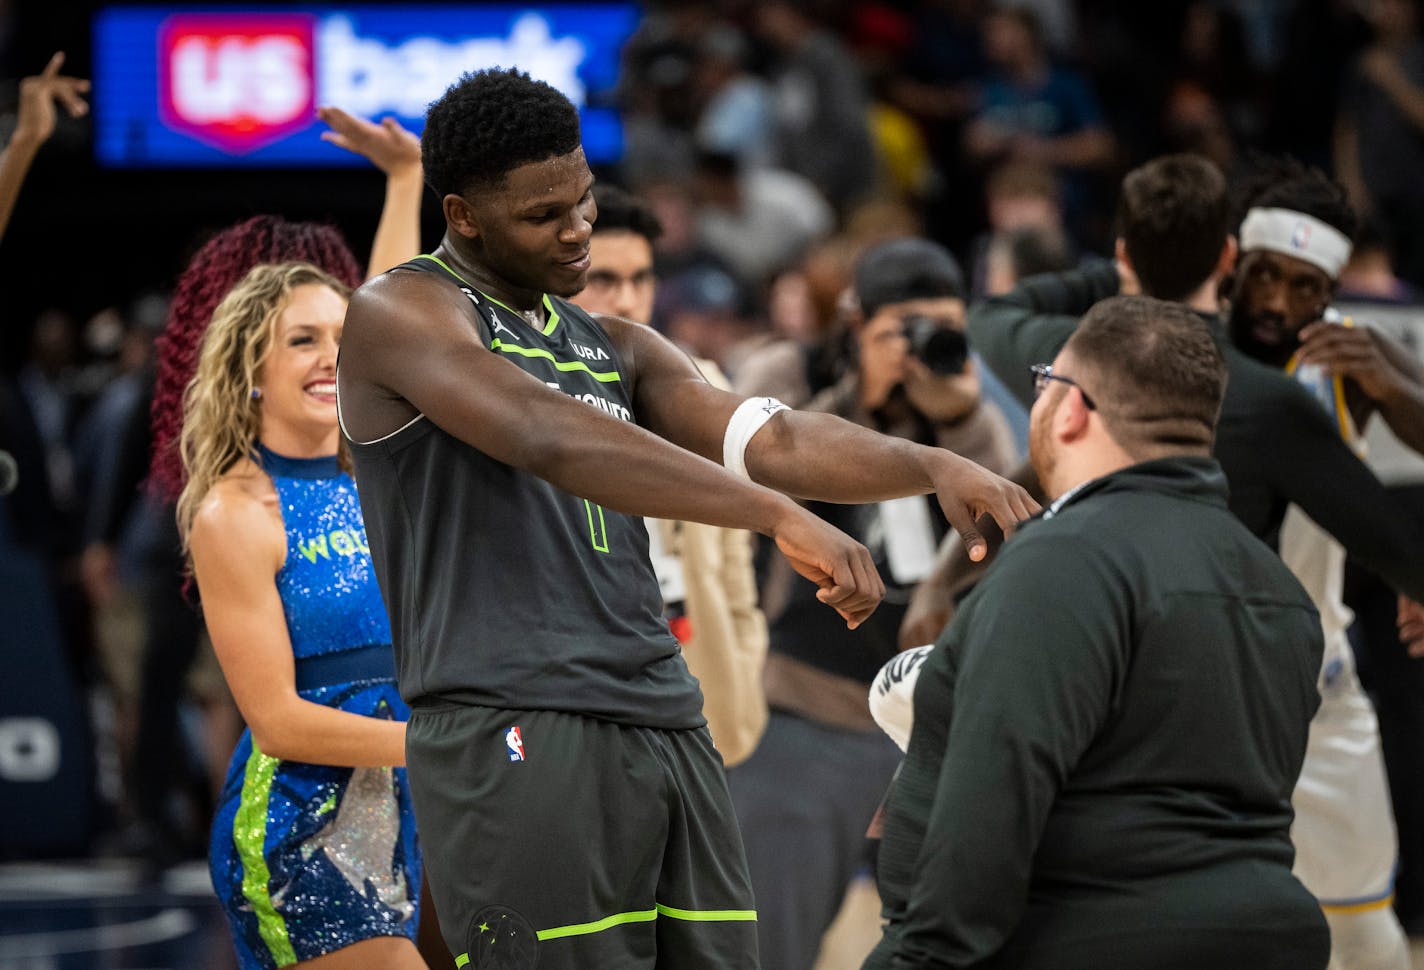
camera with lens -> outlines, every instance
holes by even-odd
[[[968,361],[969,347],[967,336],[963,332],[929,316],[919,315],[908,315],[902,321],[905,335],[909,341],[911,353],[920,360],[936,375],[948,376],[962,374]]]

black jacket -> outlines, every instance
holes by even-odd
[[[1230,483],[1230,508],[1252,532],[1274,545],[1288,504],[1295,503],[1339,542],[1354,560],[1412,599],[1424,600],[1424,521],[1396,501],[1361,460],[1342,441],[1338,430],[1306,390],[1282,372],[1252,360],[1230,344],[1218,319],[1208,317],[1227,362],[1229,380],[1218,426],[1215,453]],[[1113,263],[1103,261],[1077,271],[1040,275],[1024,281],[1009,294],[988,300],[969,313],[968,325],[972,346],[1020,400],[1032,404],[1030,364],[1052,362],[1091,305],[1118,292],[1119,278]]]
[[[1195,954],[1185,965],[1221,968],[1324,967],[1329,937],[1314,900],[1292,875],[1291,794],[1303,760],[1323,647],[1319,618],[1305,591],[1273,552],[1249,533],[1227,510],[1225,477],[1212,459],[1179,458],[1143,463],[1094,481],[1029,522],[1008,542],[924,663],[914,692],[915,724],[904,764],[889,797],[878,872],[895,967],[1176,967],[1173,955]]]

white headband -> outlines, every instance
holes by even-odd
[[[1240,241],[1242,251],[1268,250],[1301,259],[1323,270],[1332,280],[1336,279],[1350,257],[1352,246],[1348,238],[1333,227],[1314,217],[1294,210],[1279,208],[1251,208],[1241,226]]]

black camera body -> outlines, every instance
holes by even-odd
[[[961,331],[948,326],[932,317],[912,313],[903,319],[904,332],[910,344],[910,352],[927,366],[932,373],[941,376],[951,376],[963,373],[968,362],[969,346],[967,336]]]

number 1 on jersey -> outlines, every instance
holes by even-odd
[[[592,544],[595,550],[604,553],[610,552],[602,507],[584,499],[587,512]]]

